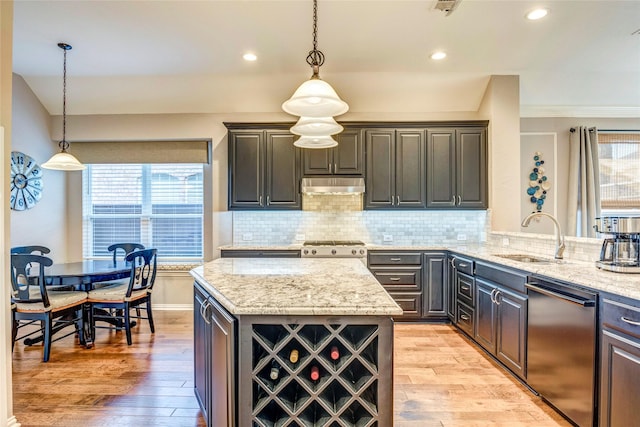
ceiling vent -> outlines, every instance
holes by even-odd
[[[445,12],[448,17],[456,8],[462,0],[435,0],[434,6],[432,7],[436,10],[439,10]]]

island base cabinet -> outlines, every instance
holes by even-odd
[[[236,427],[236,409],[235,348],[236,344],[235,331],[235,318],[231,315],[214,299],[210,297],[196,285],[194,291],[194,391],[208,427]]]
[[[336,317],[318,316],[241,316],[239,332],[239,426],[391,426],[393,410],[392,381],[392,363],[393,323],[390,318],[373,316]]]

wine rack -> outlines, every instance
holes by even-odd
[[[380,327],[375,321],[371,324],[317,323],[312,319],[313,323],[251,324],[251,343],[252,423],[254,427],[363,426],[379,426],[379,387],[381,383],[388,384],[390,373],[379,374]],[[313,367],[318,367],[319,378],[315,381],[310,378]],[[298,360],[294,363],[289,359],[293,349],[298,350]],[[334,361],[331,356],[331,351],[335,346],[340,356]],[[277,378],[273,379],[273,367],[277,373]]]

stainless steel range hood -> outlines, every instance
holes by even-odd
[[[301,181],[301,192],[305,194],[357,194],[364,193],[365,189],[365,183],[363,178],[355,178],[337,177],[323,178],[303,178]]]

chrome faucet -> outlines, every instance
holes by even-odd
[[[533,212],[523,219],[521,226],[523,227],[527,227],[532,219],[536,217],[541,216],[550,218],[553,222],[555,226],[556,247],[555,250],[555,259],[562,259],[565,246],[564,235],[562,234],[560,224],[554,216],[544,212]]]

